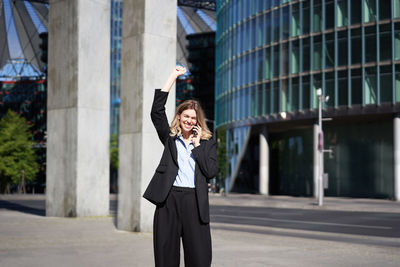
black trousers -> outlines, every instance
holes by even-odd
[[[197,203],[195,189],[191,188],[172,187],[171,191],[165,203],[161,206],[157,206],[154,217],[153,232],[153,237],[155,264],[156,267],[166,267],[179,266],[180,262],[180,238],[182,238],[184,253],[184,261],[186,267],[209,267],[211,264],[212,253],[210,228],[208,223],[204,224],[200,220]]]

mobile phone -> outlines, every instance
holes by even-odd
[[[193,137],[196,137],[197,135],[197,131],[196,131],[193,129],[192,128]],[[194,125],[197,126],[197,125],[198,124]]]

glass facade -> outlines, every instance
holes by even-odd
[[[110,96],[110,134],[119,134],[119,125],[120,103],[121,74],[121,61],[122,39],[122,24],[123,0],[111,0],[111,43],[110,76],[111,85]]]
[[[386,1],[368,0],[360,1],[335,0],[286,1],[261,1],[222,0],[217,2],[217,19],[218,26],[216,40],[216,116],[217,126],[233,123],[250,117],[269,116],[283,112],[292,112],[315,109],[317,105],[315,90],[321,87],[324,94],[330,97],[328,106],[333,107],[390,103],[396,102],[400,97],[391,84],[399,82],[396,73],[400,58],[400,0]]]
[[[331,178],[329,183],[330,187],[326,192],[331,195],[393,197],[393,138],[391,120],[397,111],[400,96],[400,0],[348,0],[270,1],[218,0],[217,6],[215,116],[217,127],[227,128],[227,150],[232,151],[232,147],[238,147],[236,140],[240,139],[238,134],[240,127],[258,128],[263,126],[275,128],[269,136],[270,154],[270,192],[278,194],[312,195],[313,170],[308,167],[313,165],[312,149],[313,137],[312,125],[317,117],[318,98],[315,91],[321,87],[324,96],[330,96],[324,106],[324,112],[333,117],[336,122],[347,121],[356,127],[346,135],[346,126],[326,124],[325,144],[329,143],[328,134],[335,133],[335,138],[341,137],[340,142],[331,144],[336,151],[334,164],[326,156],[324,163]],[[374,132],[373,144],[358,142],[368,147],[366,159],[369,164],[376,160],[368,174],[374,173],[374,177],[367,174],[364,178],[372,187],[364,191],[355,189],[354,185],[362,185],[361,181],[353,181],[352,174],[361,176],[366,174],[357,171],[344,155],[351,157],[362,156],[350,152],[358,148],[353,141],[378,126],[382,119],[389,134],[382,131]],[[232,189],[236,174],[241,172],[242,167],[234,165],[233,159],[238,162],[247,152],[239,150],[232,152],[227,179],[227,190]],[[359,118],[368,114],[374,114],[367,123]],[[376,153],[383,151],[391,156],[377,158]],[[383,183],[389,185],[378,189],[377,185]],[[284,127],[278,126],[284,121],[288,124]],[[247,145],[238,144],[245,149]]]

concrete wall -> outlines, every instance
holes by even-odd
[[[110,70],[110,2],[106,0],[54,0],[50,2],[49,23],[48,91],[47,144],[46,215],[51,216],[92,216],[107,215],[109,211],[109,102],[110,88],[109,84]]]

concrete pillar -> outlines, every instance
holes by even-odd
[[[313,185],[314,183],[313,190],[313,194],[315,198],[318,198],[319,180],[319,170],[318,166],[319,158],[318,160],[319,155],[318,146],[318,133],[319,129],[318,124],[314,123],[313,126]]]
[[[106,0],[87,1],[83,0],[51,0],[49,15],[48,97],[47,130],[47,170],[46,193],[46,215],[51,216],[103,216],[109,214],[109,103],[110,87],[109,83],[110,69],[110,2]]]
[[[259,166],[259,188],[260,194],[267,195],[269,195],[269,150],[268,137],[267,130],[266,126],[264,126],[260,133],[259,138],[259,155],[260,159]]]
[[[154,205],[147,201],[142,196],[152,176],[161,157],[163,147],[158,138],[150,118],[150,112],[155,88],[161,88],[175,65],[176,61],[176,39],[177,5],[176,0],[137,0],[133,1],[124,1],[123,15],[122,58],[120,132],[118,213],[117,222],[117,227],[122,230],[151,232],[154,212]],[[175,90],[171,90],[166,108],[171,122],[175,107]]]
[[[396,116],[394,119],[393,125],[394,131],[394,188],[394,198],[396,201],[400,201],[400,117]]]

